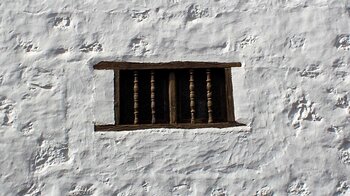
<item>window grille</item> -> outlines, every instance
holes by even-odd
[[[95,131],[114,131],[157,128],[193,128],[216,127],[227,127],[241,125],[235,121],[232,91],[231,71],[231,67],[240,67],[241,63],[186,62],[154,63],[112,62],[100,62],[94,66],[94,69],[110,69],[114,70],[114,110],[115,124],[111,125],[95,125]]]

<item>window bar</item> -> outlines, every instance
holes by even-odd
[[[191,119],[191,124],[195,123],[195,100],[194,83],[194,73],[193,69],[190,69],[190,73],[189,71],[190,77],[189,83],[190,97],[190,103]]]
[[[118,70],[114,70],[114,111],[115,125],[119,125],[120,123],[120,88],[119,84],[120,80],[120,71]]]
[[[134,71],[134,89],[133,87],[134,93],[134,124],[138,124],[138,112],[139,114],[138,107],[138,95],[139,97],[138,92],[139,89],[138,84],[138,72],[136,71]]]
[[[234,111],[233,113],[234,106],[233,102],[232,87],[232,82],[231,78],[232,78],[231,72],[231,68],[226,68],[225,71],[225,83],[227,96],[226,94],[227,113],[227,121],[231,123],[234,122],[235,122]]]
[[[154,77],[156,76],[154,76],[155,74],[153,70],[151,72],[151,90],[150,88],[151,92],[151,108],[152,120],[152,124],[155,124],[156,120],[155,113],[156,113],[155,104],[155,81]]]
[[[208,123],[212,123],[213,121],[213,117],[212,112],[213,114],[212,105],[212,94],[211,87],[212,89],[211,78],[211,73],[210,69],[206,69],[206,73],[207,77],[206,81],[207,93],[207,101],[208,117]]]
[[[169,74],[169,82],[168,86],[169,100],[169,116],[170,124],[176,124],[177,122],[177,117],[176,113],[177,109],[176,100],[176,83],[175,72],[173,71],[172,70]]]

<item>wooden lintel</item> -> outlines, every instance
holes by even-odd
[[[241,67],[241,63],[239,62],[222,62],[224,63],[216,62],[200,62],[184,61],[162,62],[158,63],[140,62],[115,62],[103,61],[93,66],[94,69],[103,70],[109,69],[126,70],[132,70],[153,69],[183,69],[190,68],[194,69],[199,68],[224,68],[237,67]]]

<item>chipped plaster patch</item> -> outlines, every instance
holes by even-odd
[[[131,47],[131,51],[133,51],[134,55],[137,56],[146,56],[150,54],[150,48],[149,44],[146,39],[145,37],[141,36],[139,37],[137,37],[131,40],[129,46]]]
[[[308,187],[307,186],[304,182],[300,181],[297,180],[297,181],[292,182],[289,186],[287,191],[288,195],[294,196],[292,195],[299,196],[306,196],[311,195],[311,192],[310,192]]]
[[[336,37],[335,46],[339,49],[345,50],[346,51],[350,50],[350,34],[341,34]]]

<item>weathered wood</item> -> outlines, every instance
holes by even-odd
[[[207,69],[206,72],[206,76],[207,76],[206,80],[207,94],[207,101],[208,117],[208,123],[213,123],[213,118],[212,101],[212,94],[211,87],[212,89],[211,78],[211,73],[210,69]]]
[[[139,114],[138,107],[138,96],[139,98],[138,91],[139,90],[138,83],[138,72],[136,71],[134,71],[134,85],[133,89],[134,97],[133,95],[134,101],[134,124],[138,124],[138,112]]]
[[[170,72],[169,75],[169,110],[170,124],[174,124],[177,123],[177,117],[176,112],[177,114],[176,97],[176,81],[175,74],[174,72]]]
[[[120,71],[118,70],[114,70],[114,115],[115,123],[116,125],[120,124],[120,84],[119,86],[120,80]]]
[[[199,123],[193,124],[189,123],[169,124],[147,124],[127,125],[94,125],[95,131],[119,131],[138,130],[152,129],[159,128],[171,128],[188,129],[209,128],[220,128],[231,127],[240,126],[244,126],[246,125],[234,122],[230,123],[229,122],[225,122],[221,123],[210,123],[212,124],[204,123]]]
[[[201,68],[222,68],[237,67],[241,67],[241,63],[237,62],[200,62],[181,61],[167,62],[156,63],[138,62],[116,62],[102,61],[92,67],[95,69],[113,69],[128,70],[155,69],[179,69],[194,68],[192,69]]]
[[[193,69],[190,69],[189,72],[189,82],[190,98],[190,105],[191,119],[191,123],[195,123],[195,94],[194,87],[195,89],[194,82],[194,73]]]
[[[226,95],[226,99],[227,117],[227,121],[231,123],[234,122],[235,122],[234,111],[233,99],[232,86],[232,81],[231,68],[226,68],[225,71],[225,81]]]
[[[151,87],[151,108],[152,120],[152,124],[155,124],[156,123],[156,119],[155,112],[156,114],[155,95],[155,73],[153,69],[151,72],[151,81],[150,79]]]

